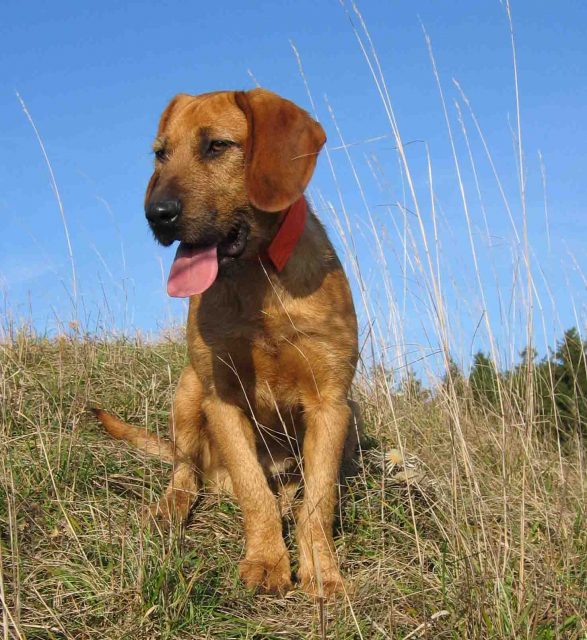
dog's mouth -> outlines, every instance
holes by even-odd
[[[239,258],[243,253],[246,247],[250,229],[248,224],[244,221],[240,221],[218,245],[218,252],[220,263],[226,263],[233,259]]]
[[[239,258],[243,253],[246,247],[250,228],[246,222],[241,221],[222,239],[218,242],[202,245],[181,241],[169,273],[167,288],[168,294],[173,297],[187,297],[203,293],[215,282],[218,274],[219,265],[225,265]]]

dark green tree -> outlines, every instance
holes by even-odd
[[[417,377],[413,369],[408,366],[405,374],[400,383],[400,393],[409,401],[425,400],[428,396],[428,392],[424,389],[422,381]]]
[[[587,436],[587,342],[583,341],[577,329],[573,327],[565,332],[563,339],[558,343],[552,359],[554,371],[554,401],[564,430],[570,432],[579,431],[583,436]]]
[[[536,399],[536,366],[535,362],[538,354],[535,348],[531,346],[527,346],[519,353],[520,363],[511,370],[507,375],[508,382],[510,391],[515,398],[517,403],[520,408],[524,407],[529,403],[530,399]],[[532,392],[532,397],[529,393]]]
[[[537,350],[533,347],[525,347],[520,353],[521,362],[518,368],[528,369],[532,365],[533,365],[538,355]]]
[[[587,343],[582,340],[576,328],[571,328],[565,332],[563,338],[552,352],[540,362],[529,367],[529,359],[535,360],[535,351],[526,349],[521,354],[522,362],[509,375],[511,389],[521,404],[527,400],[529,373],[532,372],[532,388],[536,411],[536,426],[544,433],[554,433],[559,439],[563,439],[577,432],[587,437],[587,372],[586,359]]]
[[[442,387],[447,390],[453,389],[457,398],[464,398],[466,394],[466,382],[461,369],[452,356],[449,356],[447,368],[442,380]]]
[[[483,407],[495,410],[499,405],[499,386],[498,373],[494,363],[489,356],[480,351],[474,355],[473,362],[469,377],[469,384],[474,402]]]

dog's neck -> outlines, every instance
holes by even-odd
[[[299,199],[294,202],[286,211],[277,232],[266,251],[266,256],[270,261],[279,273],[283,270],[302,235],[306,224],[307,216],[307,204],[303,194]]]

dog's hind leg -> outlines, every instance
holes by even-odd
[[[151,508],[152,515],[171,522],[182,522],[186,520],[201,484],[203,471],[202,466],[204,439],[202,433],[202,423],[205,418],[201,410],[202,392],[201,384],[192,367],[187,366],[181,374],[174,400],[172,414],[170,418],[170,431],[175,454],[173,474],[168,488],[158,503]]]

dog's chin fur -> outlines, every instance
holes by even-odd
[[[155,241],[160,245],[166,248],[169,247],[174,244],[177,240],[176,238],[165,239],[165,238],[153,231],[152,231]]]
[[[218,259],[219,269],[217,278],[227,279],[228,278],[235,278],[242,270],[245,261],[242,257],[236,258],[225,256]]]

